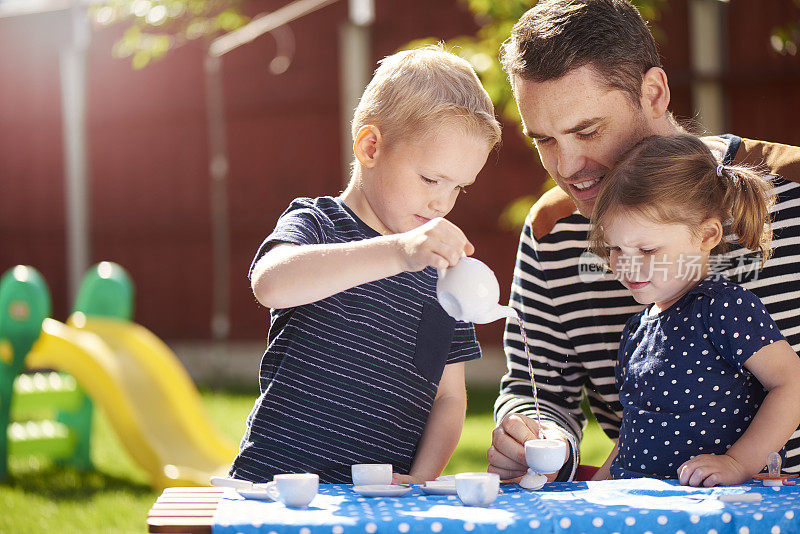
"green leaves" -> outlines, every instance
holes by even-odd
[[[796,56],[800,43],[800,19],[795,21],[773,29],[770,41],[772,48],[776,51],[784,55]],[[800,0],[794,0],[795,7],[800,11]]]
[[[96,25],[105,26],[122,23],[129,24],[121,39],[115,43],[112,53],[115,58],[131,58],[131,63],[134,69],[142,69],[152,61],[164,57],[168,51],[194,40],[213,38],[221,34],[236,30],[249,22],[249,17],[244,16],[239,9],[244,0],[107,0],[91,7],[90,15]]]
[[[790,55],[795,56],[798,51],[798,45],[800,45],[800,21],[780,27],[774,29],[770,41],[770,43],[773,49],[783,55]]]

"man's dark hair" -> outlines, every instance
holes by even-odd
[[[510,36],[501,49],[501,61],[513,84],[515,75],[537,83],[557,79],[579,67],[590,66],[597,72],[609,87],[623,91],[634,103],[639,104],[643,76],[650,68],[661,66],[655,42],[638,10],[626,0],[543,0],[526,12],[514,26]]]

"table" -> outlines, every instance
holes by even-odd
[[[590,482],[549,483],[540,491],[530,492],[512,484],[501,484],[502,493],[491,507],[486,508],[464,507],[455,496],[425,496],[418,487],[403,498],[364,498],[353,492],[350,485],[320,485],[320,492],[307,510],[289,510],[279,503],[244,500],[231,488],[171,488],[164,491],[148,513],[149,532],[220,534],[234,533],[297,534],[399,534],[422,533],[495,534],[585,532],[645,532],[741,534],[769,533],[773,534],[800,533],[800,486],[764,487],[758,482],[748,485],[719,488],[691,488],[655,478]],[[756,503],[726,503],[717,499],[718,494],[759,493],[763,499]]]
[[[214,487],[174,487],[165,489],[150,509],[147,516],[148,531],[152,533],[184,533],[211,534],[212,530],[214,512],[223,496],[223,489]]]

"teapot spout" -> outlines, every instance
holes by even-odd
[[[485,324],[501,319],[516,318],[517,314],[515,310],[509,306],[497,305],[495,307],[487,311],[479,317],[473,320],[472,323]]]

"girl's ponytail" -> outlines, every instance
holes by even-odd
[[[726,228],[731,234],[727,242],[734,244],[739,244],[751,250],[761,250],[762,264],[771,256],[770,244],[772,239],[772,231],[770,223],[770,210],[776,198],[772,192],[772,182],[769,177],[758,173],[751,168],[739,166],[727,166],[719,165],[716,170],[717,176],[721,180],[726,191],[724,204],[731,216],[730,226]]]

